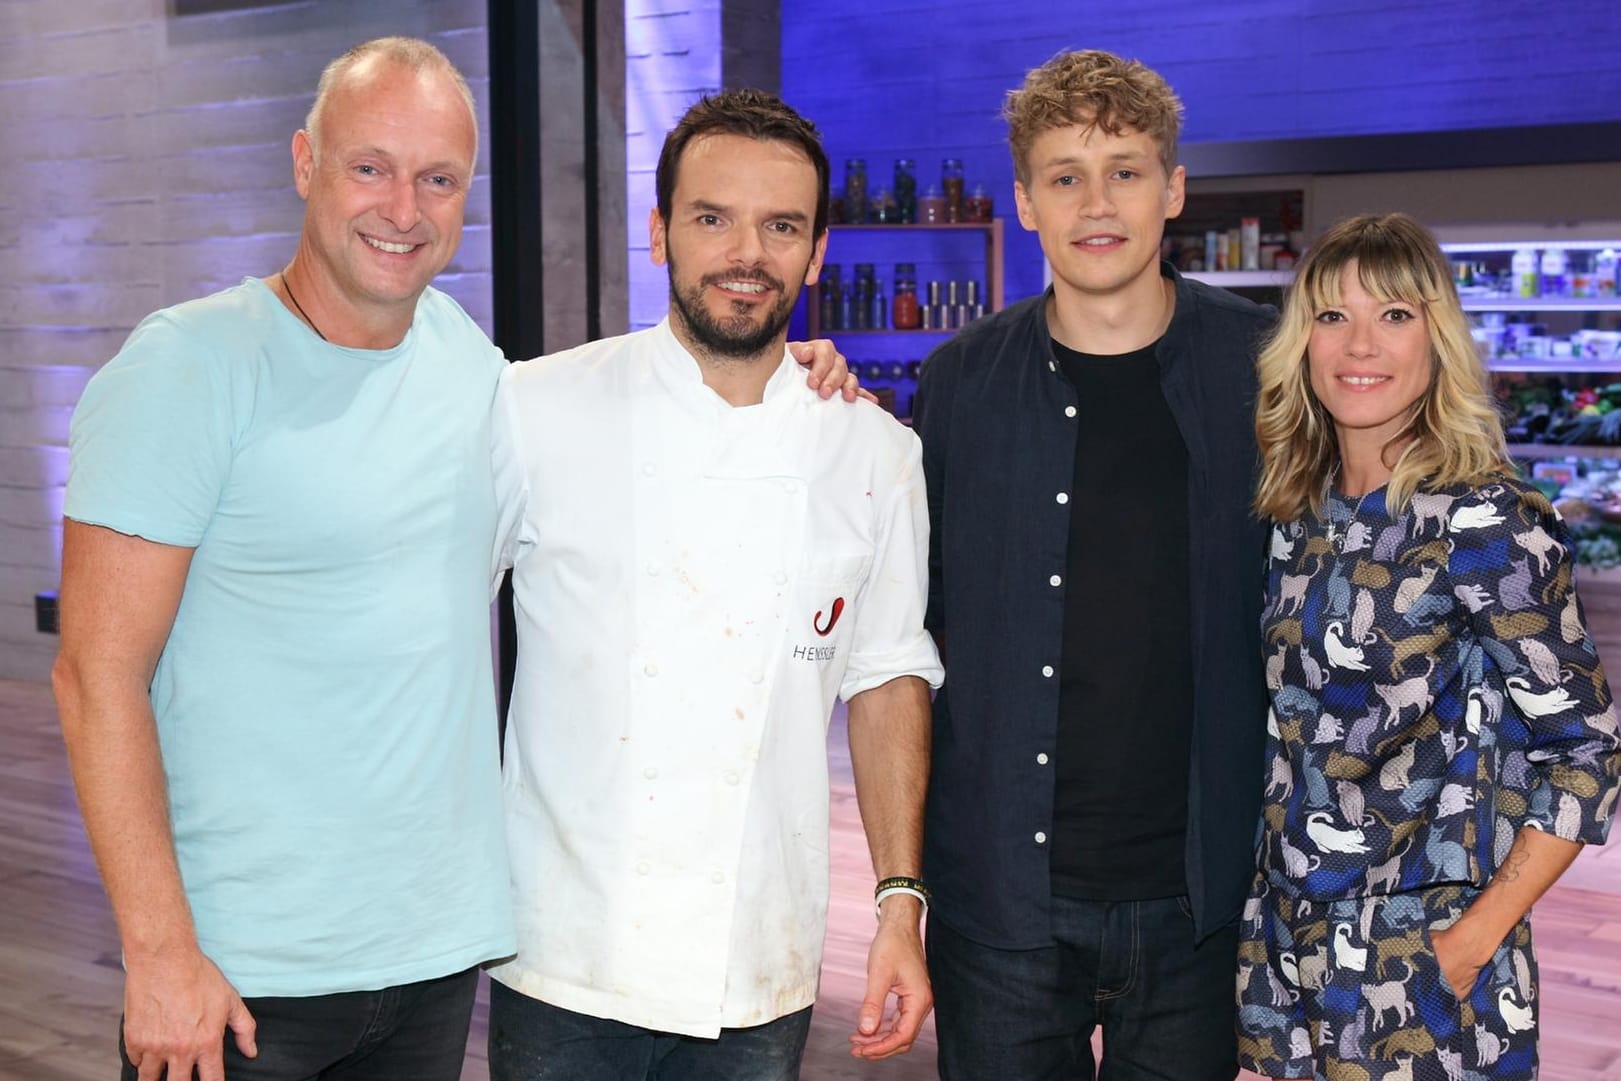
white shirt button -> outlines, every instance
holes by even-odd
[[[1069,494],[1064,492],[1058,492],[1055,497],[1057,503],[1061,505],[1069,503]]]
[[[648,562],[645,568],[646,574],[650,576],[657,576],[660,572],[659,564],[652,562]]]
[[[711,877],[711,880],[714,884],[719,885],[725,883],[726,877],[722,871],[714,871]]]
[[[779,585],[785,585],[789,581],[786,571],[778,571],[774,576],[774,581]]]
[[[644,665],[643,672],[648,677],[656,677],[658,673],[658,669],[655,663],[649,662]]]
[[[644,769],[643,774],[646,779],[652,780],[657,778],[658,774],[658,770],[654,767],[649,766]]]
[[[1048,838],[1045,832],[1037,831],[1034,835],[1034,839],[1037,844],[1044,844]]]
[[[644,861],[638,863],[635,868],[637,874],[644,876],[648,875],[652,869],[648,862]]]
[[[1042,667],[1042,675],[1047,678],[1051,678],[1054,674],[1054,668],[1049,665]]]
[[[1049,371],[1056,371],[1056,365],[1055,361],[1049,360]]]
[[[1067,406],[1065,409],[1065,416],[1069,418],[1074,418],[1077,414],[1077,410],[1075,406]]]
[[[1036,760],[1039,765],[1046,765],[1049,761],[1049,757],[1045,752],[1036,754]]]
[[[734,770],[726,770],[723,774],[723,778],[726,784],[732,786],[736,786],[739,782],[739,774]]]
[[[1061,576],[1054,574],[1049,579],[1050,586],[1057,587],[1062,584],[1062,580]]]

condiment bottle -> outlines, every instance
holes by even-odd
[[[964,186],[963,167],[960,159],[948,158],[943,161],[941,179],[946,201],[946,222],[963,222]]]
[[[865,159],[847,159],[845,167],[845,208],[847,221],[852,224],[863,224],[867,219],[868,208],[867,201],[867,171]]]
[[[897,212],[895,220],[902,223],[915,223],[918,219],[917,186],[915,160],[902,158],[896,160],[894,166],[893,189]]]
[[[943,223],[947,221],[947,201],[945,196],[941,194],[938,188],[931,185],[919,200],[919,221],[923,223]]]
[[[917,295],[915,264],[900,263],[895,266],[894,292],[892,306],[892,325],[896,330],[915,329],[920,325],[920,308]]]
[[[992,221],[992,199],[982,184],[976,184],[966,201],[965,206],[966,220],[973,222],[986,223]]]

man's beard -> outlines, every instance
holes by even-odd
[[[797,289],[791,292],[784,288],[783,283],[762,270],[738,271],[707,275],[685,292],[678,286],[675,260],[671,257],[667,262],[671,303],[700,349],[712,356],[736,359],[755,359],[774,341],[787,325],[798,297]],[[780,298],[776,305],[765,312],[758,325],[750,314],[715,317],[704,302],[703,292],[707,287],[723,281],[757,282],[777,291]]]

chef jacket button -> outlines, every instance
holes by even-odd
[[[1069,494],[1064,492],[1058,492],[1055,497],[1056,502],[1061,505],[1069,503]]]
[[[1075,406],[1072,405],[1065,408],[1065,416],[1069,418],[1073,418],[1077,416],[1077,410]]]
[[[652,677],[656,677],[658,673],[658,669],[655,663],[649,662],[644,665],[643,671],[645,676]]]
[[[1049,579],[1049,584],[1054,587],[1058,587],[1062,584],[1062,580],[1061,576],[1054,574]]]
[[[654,767],[649,766],[644,769],[643,774],[645,778],[650,780],[658,778],[658,770]]]
[[[786,585],[789,580],[786,571],[778,571],[773,577],[777,585]]]
[[[1048,664],[1041,669],[1043,677],[1050,678],[1054,675],[1054,668]]]
[[[719,885],[725,883],[725,876],[723,872],[717,870],[712,874],[711,879],[713,883]]]
[[[661,572],[658,564],[650,561],[647,564],[645,569],[647,574],[650,576],[656,576]]]
[[[656,474],[656,466],[651,462],[645,462],[642,467],[642,472],[644,476],[651,477]]]
[[[650,863],[643,861],[637,864],[635,868],[637,874],[644,876],[650,874],[651,868]]]
[[[1049,756],[1043,752],[1036,755],[1036,760],[1039,765],[1046,765],[1049,761]]]
[[[755,671],[750,678],[752,683],[756,685],[762,684],[764,680],[764,672]]]
[[[739,775],[737,771],[728,769],[723,774],[723,779],[727,785],[736,786],[739,782]]]
[[[1037,831],[1034,835],[1034,839],[1037,844],[1044,844],[1047,839],[1046,833],[1042,831]]]

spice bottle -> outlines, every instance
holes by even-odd
[[[867,219],[867,169],[865,159],[847,159],[845,166],[845,198],[846,220],[852,224],[863,224]]]
[[[914,329],[919,326],[920,314],[916,283],[916,271],[915,264],[907,263],[898,263],[895,268],[894,291],[892,305],[892,325],[896,330]]]
[[[964,200],[964,188],[963,167],[960,159],[948,158],[942,162],[941,184],[944,190],[946,205],[946,222],[963,222]]]
[[[820,326],[822,332],[841,329],[840,312],[842,295],[840,266],[836,264],[828,264],[822,268],[818,282]]]
[[[918,219],[916,168],[914,159],[896,159],[894,166],[893,189],[897,212],[895,220],[901,223],[915,223]]]
[[[976,184],[967,199],[965,206],[966,220],[979,223],[989,223],[992,219],[992,199],[983,184]]]
[[[946,197],[942,195],[937,187],[931,185],[920,199],[918,205],[920,222],[932,224],[937,223],[944,223],[947,219],[947,204]]]

